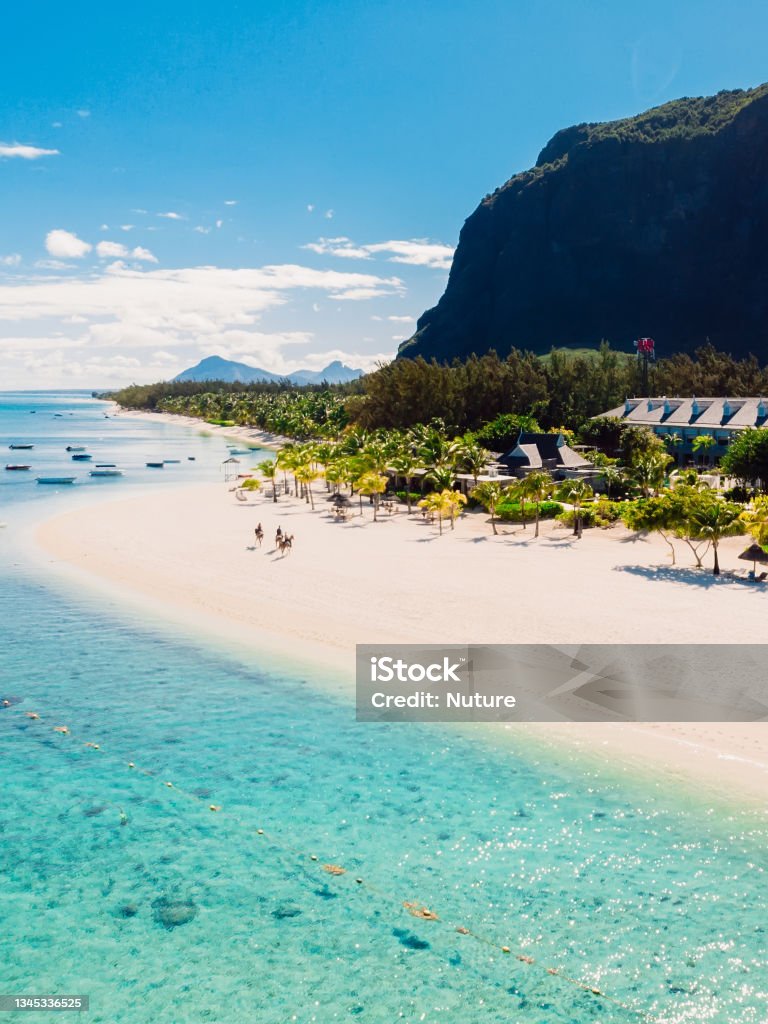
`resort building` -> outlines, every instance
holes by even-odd
[[[594,472],[594,466],[568,445],[562,433],[537,433],[521,432],[515,447],[505,454],[499,457],[498,462],[511,476],[522,477],[533,471],[543,470],[548,472],[556,479],[561,479],[585,476]]]
[[[720,398],[669,398],[665,396],[626,399],[624,405],[605,412],[601,416],[620,419],[624,424],[648,428],[663,439],[676,438],[670,441],[670,453],[676,456],[679,464],[714,465],[725,452],[732,438],[745,428],[766,426],[768,419],[768,400],[762,397]],[[707,447],[699,443],[694,451],[694,440],[700,437],[712,438]]]

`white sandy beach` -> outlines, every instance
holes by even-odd
[[[206,484],[79,509],[45,523],[36,534],[53,567],[139,603],[153,612],[217,635],[327,666],[352,681],[355,643],[414,642],[422,643],[759,642],[765,636],[768,590],[689,569],[669,570],[668,550],[660,538],[637,539],[621,528],[589,532],[577,543],[567,530],[547,524],[536,541],[531,528],[500,526],[501,535],[493,538],[485,513],[469,514],[445,534],[402,511],[373,523],[371,508],[343,523],[333,522],[321,483],[314,513],[302,501],[282,496],[276,505],[264,493],[240,503],[225,484]],[[574,744],[595,758],[660,769],[682,780],[693,780],[766,802],[768,798],[768,724],[573,725],[563,724],[515,726],[531,731],[545,744]],[[283,558],[273,549],[276,525],[295,535],[294,552]],[[734,558],[745,542],[737,537],[722,545],[723,570],[745,567]],[[261,550],[253,547],[253,529],[260,520],[267,536]]]
[[[278,450],[291,439],[253,427],[236,426],[226,427],[216,424],[211,424],[193,417],[161,412],[152,412],[124,409],[113,403],[113,416],[127,419],[134,418],[152,422],[165,421],[182,425],[193,429],[198,433],[226,439],[271,450]]]

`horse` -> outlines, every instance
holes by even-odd
[[[255,534],[255,540],[259,547],[261,547],[264,535],[263,529],[260,523],[259,523],[254,532]]]
[[[281,557],[292,550],[293,535],[284,534],[278,541],[277,545],[281,553]]]

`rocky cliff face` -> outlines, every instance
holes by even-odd
[[[768,358],[768,84],[753,90],[721,93],[714,97],[678,100],[624,121],[578,125],[558,132],[542,151],[534,168],[518,174],[482,202],[464,224],[445,292],[438,305],[421,316],[414,336],[400,347],[400,356],[448,359],[494,348],[503,354],[513,346],[546,353],[553,345],[594,345],[604,338],[625,349],[639,336],[653,335],[662,354],[696,348],[708,339],[716,346],[740,355],[749,352]]]

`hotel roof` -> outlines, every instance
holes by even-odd
[[[673,398],[659,397],[627,399],[623,405],[601,414],[606,417],[618,418],[629,425],[656,427],[691,427],[715,429],[743,429],[749,427],[764,427],[768,418],[768,399],[760,397],[718,398],[709,397]]]

